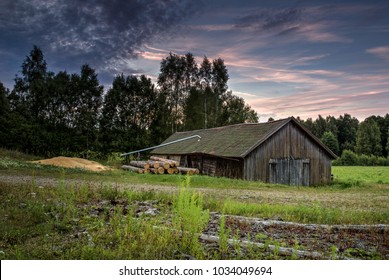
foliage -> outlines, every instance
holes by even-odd
[[[158,96],[151,81],[143,75],[139,77],[132,76],[124,77],[124,75],[116,76],[113,82],[113,86],[107,93],[104,98],[104,103],[100,123],[100,139],[101,148],[104,153],[109,153],[122,150],[126,151],[139,149],[149,146],[153,144],[152,137],[150,133],[150,129],[153,119],[157,117],[157,102]]]
[[[379,116],[370,116],[361,123],[354,117],[348,114],[345,114],[336,118],[332,116],[328,116],[324,119],[320,114],[316,120],[309,118],[304,121],[297,117],[297,119],[311,131],[317,137],[325,141],[329,141],[329,139],[322,139],[327,132],[331,132],[337,141],[338,142],[339,150],[337,154],[342,154],[346,149],[355,152],[361,155],[364,154],[368,156],[378,156],[387,157],[388,153],[387,149],[389,124],[389,114],[387,114],[383,117]],[[332,145],[335,147],[329,147],[332,149],[336,149],[336,142],[333,138],[328,145]],[[328,138],[327,134],[324,138]]]
[[[9,91],[0,82],[0,147],[19,150],[27,153],[49,157],[60,155],[86,157],[92,155],[107,156],[113,152],[123,152],[158,145],[173,132],[185,130],[219,126],[239,122],[258,121],[257,114],[241,99],[227,92],[228,72],[223,60],[219,58],[210,62],[205,56],[202,65],[198,65],[191,53],[182,56],[172,53],[161,61],[161,72],[158,78],[158,88],[152,83],[151,79],[144,76],[130,76],[120,75],[114,78],[111,88],[104,93],[104,87],[100,85],[96,71],[87,64],[81,66],[80,74],[63,71],[55,73],[49,71],[42,50],[35,45],[21,65],[21,76],[16,76],[13,89]]]
[[[340,153],[339,152],[339,144],[337,139],[333,133],[329,131],[326,131],[323,135],[321,139],[324,144],[329,148],[336,154]]]
[[[196,193],[190,189],[190,177],[188,174],[183,180],[177,197],[173,204],[173,221],[172,221],[174,229],[179,233],[179,239],[182,245],[182,250],[190,253],[191,256],[198,258],[202,258],[203,253],[199,241],[199,236],[203,231],[207,225],[209,220],[209,210],[203,210],[203,199],[201,193]]]
[[[335,166],[389,166],[389,158],[379,157],[372,155],[364,155],[366,154],[359,155],[349,150],[344,150],[340,158],[339,158],[331,163]]]
[[[378,125],[373,119],[369,118],[360,124],[357,134],[356,145],[355,151],[356,149],[357,154],[362,155],[362,154],[369,155],[380,156],[382,151],[381,140],[381,134]]]
[[[170,117],[169,121],[172,133],[181,130],[191,130],[214,127],[245,122],[258,122],[258,115],[240,98],[227,91],[228,87],[227,83],[229,78],[228,72],[223,60],[219,58],[212,61],[205,57],[199,66],[191,53],[182,56],[171,54],[161,62],[160,74],[158,78],[158,84],[162,92],[166,97]]]

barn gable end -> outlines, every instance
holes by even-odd
[[[326,183],[331,180],[331,161],[335,155],[329,153],[327,149],[319,142],[314,139],[300,126],[294,122],[290,122],[247,155],[245,159],[244,172],[246,180],[260,181],[276,183],[295,184],[296,180],[303,185],[313,185]],[[289,161],[289,168],[296,166],[301,165],[301,172],[308,171],[304,178],[297,180],[292,174],[288,179],[284,177],[280,178],[280,182],[275,182],[271,180],[271,171],[275,169],[274,165],[278,164],[283,165],[285,161]]]

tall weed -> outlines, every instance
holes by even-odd
[[[173,204],[173,219],[172,217],[173,228],[179,233],[179,237],[182,253],[187,253],[196,258],[203,258],[203,249],[199,241],[199,236],[203,231],[207,225],[209,220],[209,210],[203,210],[203,198],[201,194],[197,193],[190,189],[190,176],[188,175],[183,177],[178,195]]]

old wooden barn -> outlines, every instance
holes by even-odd
[[[337,156],[308,130],[294,118],[289,118],[265,123],[247,124],[240,124],[207,129],[175,133],[162,143],[167,143],[199,134],[201,138],[195,137],[188,140],[179,142],[154,149],[151,154],[179,161],[181,166],[198,168],[202,174],[274,183],[294,185],[313,185],[326,183],[331,180],[331,161]]]

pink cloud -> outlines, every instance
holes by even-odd
[[[389,46],[383,46],[381,47],[371,48],[366,50],[366,52],[377,56],[389,62]]]

